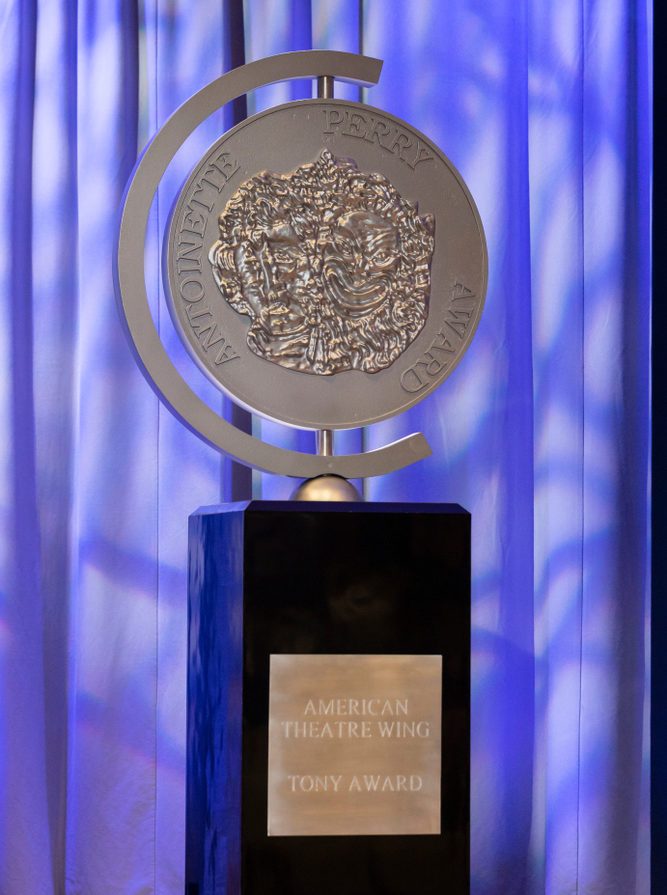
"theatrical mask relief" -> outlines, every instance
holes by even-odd
[[[237,312],[250,318],[246,344],[257,356],[285,368],[311,374],[328,375],[355,369],[374,374],[392,364],[416,338],[427,320],[434,246],[434,216],[418,214],[417,204],[402,197],[383,174],[361,172],[353,160],[338,158],[325,148],[316,160],[284,175],[263,171],[242,183],[219,216],[219,238],[208,251],[214,277],[224,299]]]

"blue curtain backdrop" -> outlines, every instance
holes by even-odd
[[[478,203],[489,241],[490,281],[486,312],[469,353],[442,390],[404,416],[340,440],[348,449],[388,442],[396,434],[422,429],[435,453],[417,467],[366,483],[371,500],[457,500],[473,513],[472,879],[474,895],[648,894],[648,552],[650,69],[651,9],[647,0],[261,0],[144,0],[5,0],[0,15],[3,52],[0,56],[0,232],[0,893],[6,895],[164,895],[182,892],[186,635],[186,517],[195,507],[239,495],[251,482],[177,424],[157,401],[135,367],[119,325],[112,291],[111,256],[119,202],[138,150],[182,100],[231,66],[278,51],[314,47],[362,51],[386,59],[381,82],[366,97],[431,135],[460,169]],[[155,203],[147,252],[156,317],[166,344],[184,356],[158,295],[158,234],[187,160],[178,158]],[[240,103],[207,121],[189,143],[195,154],[245,111]],[[310,93],[306,84],[268,88],[249,98],[249,111]],[[255,421],[265,438],[303,448],[312,437]],[[266,475],[252,482],[256,497],[285,497],[291,483]],[[201,395],[221,410],[224,402],[213,387],[193,376]]]

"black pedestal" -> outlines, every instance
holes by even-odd
[[[468,894],[469,886],[470,568],[470,516],[457,505],[327,504],[249,502],[200,510],[190,520],[187,818],[186,895],[273,895],[347,895]],[[428,835],[267,836],[269,669],[271,655],[442,655],[442,756],[440,833]]]

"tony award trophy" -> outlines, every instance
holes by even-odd
[[[289,502],[251,501],[201,509],[190,518],[186,895],[428,893],[469,892],[470,515],[450,504],[364,504],[348,479],[379,475],[404,467],[430,454],[424,435],[414,434],[365,454],[335,454],[334,431],[371,425],[405,410],[429,395],[453,370],[473,338],[483,307],[488,272],[484,233],[473,199],[453,165],[425,135],[380,109],[334,98],[336,79],[369,86],[379,81],[381,61],[350,54],[315,50],[272,57],[234,69],[189,99],[154,137],[136,167],[125,199],[117,252],[117,294],[128,336],[144,373],[171,411],[208,443],[246,465],[303,480]],[[149,309],[143,258],[149,206],[168,165],[189,134],[216,109],[261,85],[296,78],[313,78],[318,96],[259,112],[228,131],[197,161],[173,205],[163,244],[163,279],[172,318],[194,362],[237,404],[268,419],[315,432],[312,455],[275,447],[232,426],[195,394],[180,376],[161,342]]]

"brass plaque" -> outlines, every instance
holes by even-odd
[[[436,834],[440,833],[442,656],[400,655],[271,655],[270,678],[268,797],[268,836]]]

